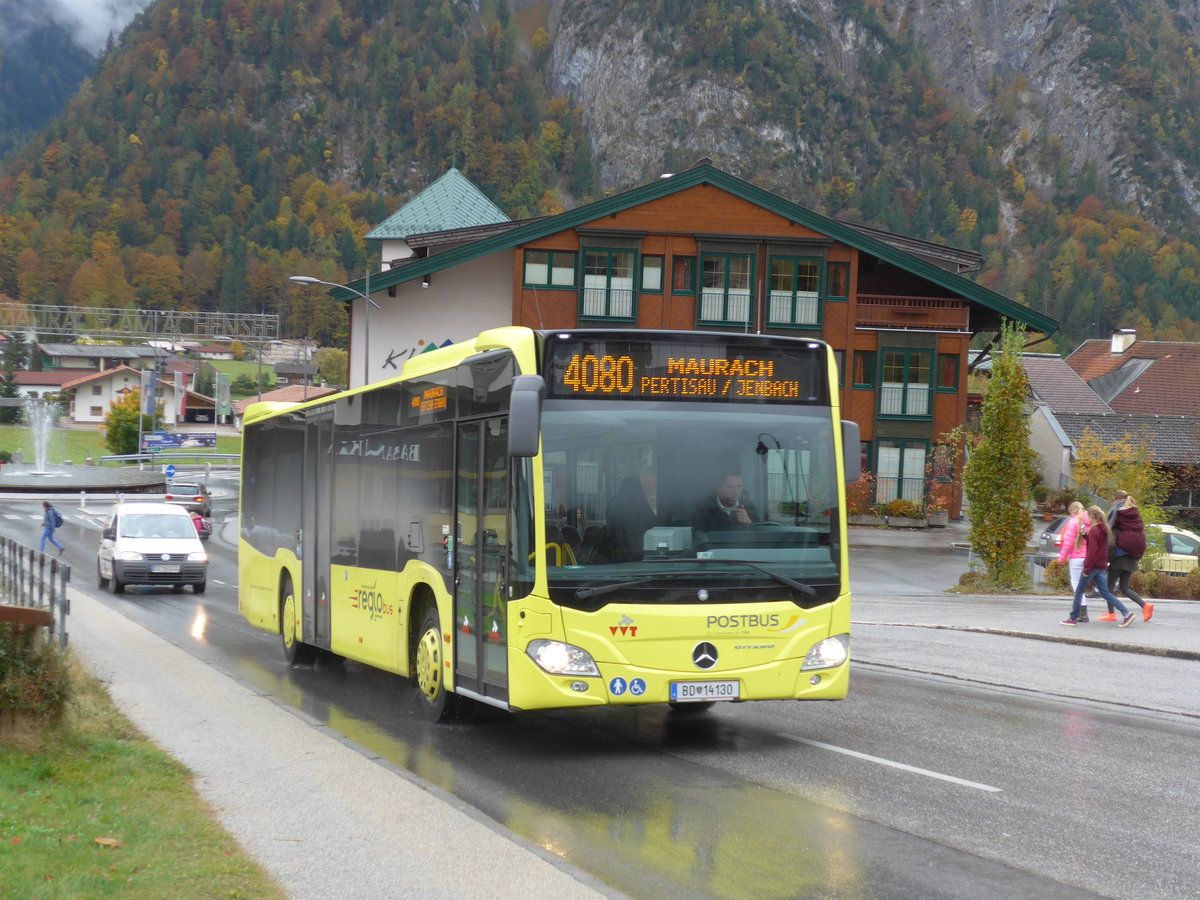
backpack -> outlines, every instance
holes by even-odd
[[[50,511],[52,524],[55,529],[62,527],[63,523],[63,518],[60,512],[56,509],[52,507]]]

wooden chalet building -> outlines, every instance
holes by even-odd
[[[978,255],[829,219],[720,170],[705,160],[688,170],[560,214],[532,220],[511,221],[453,168],[366,236],[381,243],[382,270],[332,293],[351,306],[351,386],[397,375],[404,360],[431,347],[466,338],[486,328],[515,323],[533,328],[621,327],[760,332],[825,339],[834,349],[840,363],[843,415],[860,423],[864,466],[877,474],[877,499],[921,499],[932,450],[940,436],[966,420],[968,346],[974,333],[995,331],[1006,317],[1039,332],[1054,332],[1057,322],[961,276],[980,263]],[[364,308],[364,293],[377,305]]]

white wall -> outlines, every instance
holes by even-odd
[[[372,291],[372,297],[379,307],[370,309],[369,381],[376,381],[397,376],[404,362],[430,347],[468,339],[489,328],[512,324],[512,302],[513,256],[510,248],[447,270],[432,273],[430,287],[423,288],[419,280],[398,285],[395,297],[389,297],[386,290]],[[363,300],[354,299],[352,309],[351,336],[349,364],[350,388],[364,384],[363,331]]]
[[[107,415],[113,401],[119,397],[122,391],[139,388],[139,375],[135,372],[123,372],[118,375],[87,384],[75,389],[75,394],[71,408],[71,416],[76,422],[89,423],[101,423]],[[177,420],[177,406],[173,386],[170,381],[160,378],[157,383],[157,394],[164,407],[164,422],[169,425]],[[97,406],[101,407],[99,415],[92,413],[91,408]],[[101,389],[99,395],[93,392],[94,385]]]

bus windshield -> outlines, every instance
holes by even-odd
[[[793,601],[804,608],[834,600],[840,590],[837,483],[831,410],[825,406],[781,407],[694,403],[547,401],[543,416],[543,471],[550,598],[560,605],[591,610],[613,602],[666,603]]]

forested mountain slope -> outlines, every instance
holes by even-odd
[[[503,3],[462,0],[200,0],[152,4],[105,54],[96,75],[31,144],[0,166],[0,292],[24,302],[243,309],[281,313],[286,332],[337,341],[345,319],[324,297],[286,282],[296,272],[337,280],[359,275],[369,258],[360,235],[453,164],[513,217],[538,215],[648,181],[702,158],[823,213],[980,251],[986,262],[979,280],[1063,321],[1062,347],[1121,324],[1147,337],[1200,340],[1200,236],[1197,8],[1164,0],[1022,0],[990,5],[954,0],[545,0]]]

